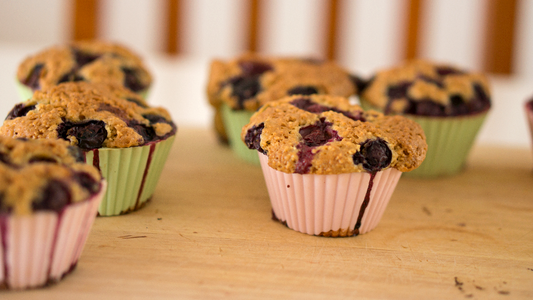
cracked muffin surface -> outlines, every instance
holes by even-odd
[[[85,200],[94,195],[101,189],[101,176],[97,169],[84,163],[80,150],[70,146],[68,142],[60,140],[46,140],[16,139],[0,135],[0,213],[13,213],[19,215],[25,215],[37,210],[46,210],[59,211],[68,204],[75,203]]]
[[[149,107],[140,96],[120,86],[106,83],[70,82],[58,85],[43,91],[37,91],[32,98],[25,102],[17,104],[9,113],[0,130],[0,134],[7,136],[37,139],[47,138],[68,140],[72,144],[86,150],[102,148],[124,148],[144,145],[151,142],[162,140],[176,133],[176,127],[166,109],[155,107]]]
[[[364,111],[357,105],[351,105],[347,98],[328,95],[295,95],[267,103],[252,116],[250,123],[242,129],[241,138],[250,149],[255,149],[268,156],[269,167],[287,173],[314,174],[335,174],[355,172],[375,172],[389,167],[404,172],[417,168],[425,158],[427,147],[424,133],[418,124],[402,116],[386,116],[375,111]]]
[[[366,102],[376,108],[381,110],[386,114],[405,114],[423,116],[432,116],[441,117],[470,115],[488,111],[491,106],[491,96],[489,82],[485,75],[460,69],[454,66],[419,60],[414,60],[397,67],[377,72],[373,77],[364,84],[364,88],[360,91],[361,101]]]
[[[139,56],[126,47],[116,43],[93,40],[91,41],[78,41],[63,45],[53,46],[26,58],[18,67],[17,76],[18,81],[33,91],[46,89],[64,82],[82,81],[93,82],[109,82],[121,85],[135,92],[142,92],[147,90],[152,82],[152,77]]]

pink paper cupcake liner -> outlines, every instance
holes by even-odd
[[[259,153],[259,157],[271,202],[274,217],[294,230],[311,235],[338,236],[348,236],[366,233],[376,227],[382,216],[402,173],[392,168],[377,172],[373,178],[369,173],[352,173],[325,175],[305,174],[295,174],[280,172],[268,166],[268,156]]]
[[[106,189],[104,181],[99,192],[86,201],[66,206],[60,213],[49,211],[38,211],[28,216],[0,216],[0,284],[10,289],[22,289],[39,287],[51,283],[56,282],[75,268],[96,216],[98,207]]]

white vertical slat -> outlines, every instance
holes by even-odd
[[[427,0],[423,13],[425,17],[420,26],[421,57],[444,62],[452,63],[464,68],[472,70],[481,70],[483,59],[484,26],[485,22],[487,1],[481,0],[472,0],[468,1],[460,0]]]
[[[404,40],[406,39],[407,3],[405,0],[394,1],[384,0],[357,0],[355,1],[345,1],[345,8],[341,13],[341,20],[345,20],[340,28],[343,37],[339,39],[339,53],[338,51],[339,62],[351,70],[359,73],[363,76],[368,76],[376,70],[389,67],[397,63],[403,59],[405,46]]]
[[[246,47],[246,40],[248,29],[246,12],[248,8],[246,0],[182,0],[185,11],[183,15],[184,20],[183,37],[183,52],[186,54],[205,57],[232,57],[242,52]]]
[[[163,50],[165,35],[165,0],[107,0],[99,2],[101,6],[99,11],[101,15],[99,22],[99,36],[104,39],[119,42],[131,48],[136,52],[145,53]]]
[[[14,1],[4,0],[0,2],[0,41],[5,42],[17,43],[50,45],[62,43],[68,39],[70,34],[70,1],[66,0],[54,0],[46,1],[36,0]]]
[[[518,3],[518,12],[516,16],[517,20],[515,40],[516,41],[515,46],[513,65],[513,69],[518,75],[533,78],[533,1],[529,0],[520,0]],[[533,97],[533,87],[531,93]]]
[[[259,51],[263,53],[275,55],[293,55],[321,57],[325,55],[325,47],[324,40],[327,28],[325,22],[325,12],[327,1],[319,0],[269,0],[263,2],[265,6],[260,8],[264,17],[260,24],[261,32],[260,31]]]

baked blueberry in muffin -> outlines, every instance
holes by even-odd
[[[47,140],[17,139],[0,136],[0,254],[0,287],[12,289],[20,289],[38,287],[59,280],[74,269],[95,217],[97,209],[106,185],[97,169],[80,161],[79,149],[62,140]]]
[[[37,91],[29,101],[18,104],[13,108],[0,128],[0,135],[36,139],[59,139],[68,141],[72,146],[77,146],[83,150],[87,162],[100,169],[109,186],[100,211],[100,215],[115,215],[128,212],[139,208],[150,199],[171,146],[177,129],[168,112],[163,108],[149,107],[140,96],[120,86],[106,83],[69,82],[63,83],[43,91]],[[127,190],[115,195],[116,189]],[[116,175],[123,171],[123,178]]]
[[[152,81],[151,76],[144,65],[140,57],[125,47],[119,44],[101,41],[81,41],[49,48],[27,58],[20,64],[17,73],[17,80],[32,91],[47,89],[52,86],[65,82],[85,81],[90,82],[109,82],[121,85],[137,93],[145,93],[150,86]]]
[[[471,115],[486,111],[491,107],[489,83],[484,74],[468,72],[453,66],[422,61],[413,61],[402,66],[378,72],[364,86],[360,92],[362,99],[372,106],[382,109],[385,114],[404,114],[437,117]]]
[[[464,167],[469,151],[482,124],[491,106],[489,82],[483,74],[467,71],[450,65],[418,60],[395,67],[377,72],[364,86],[360,94],[360,100],[363,107],[368,109],[372,108],[388,114],[402,114],[412,119],[421,125],[426,134],[428,142],[428,153],[424,162],[419,169],[407,174],[411,176],[430,177],[456,174]]]
[[[243,147],[240,141],[240,129],[249,121],[249,117],[260,107],[266,103],[286,96],[297,95],[327,94],[347,97],[356,93],[357,87],[354,78],[344,69],[333,62],[315,59],[292,57],[270,57],[253,54],[245,54],[228,61],[214,60],[211,64],[207,89],[207,93],[210,104],[215,108],[215,127],[219,137],[223,140],[229,139],[230,145],[239,156],[250,161],[258,160],[256,156]]]
[[[416,169],[424,160],[427,149],[424,133],[418,124],[402,116],[387,116],[374,111],[363,111],[359,106],[350,104],[347,98],[328,95],[295,95],[267,103],[252,116],[249,124],[242,129],[241,138],[247,147],[258,151],[272,205],[274,219],[280,221],[295,230],[310,234],[328,236],[347,236],[365,233],[376,226],[388,202],[401,173]]]

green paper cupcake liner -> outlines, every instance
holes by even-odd
[[[28,100],[28,99],[32,98],[34,92],[28,87],[17,80],[16,81],[16,85],[17,91],[21,100],[24,101]]]
[[[476,136],[483,123],[488,112],[483,112],[475,115],[454,117],[429,117],[406,115],[404,116],[418,123],[424,131],[428,147],[426,158],[418,168],[412,171],[404,173],[404,176],[421,177],[432,177],[450,175],[456,174],[462,170]],[[361,105],[364,110],[380,110],[370,105],[361,98]]]
[[[231,149],[235,152],[238,157],[251,163],[255,164],[259,166],[260,164],[257,154],[257,151],[248,148],[241,139],[241,132],[243,127],[249,123],[251,116],[255,113],[249,111],[241,110],[235,111],[225,104],[222,104],[222,112],[224,125],[228,138]]]
[[[88,151],[85,153],[86,163],[94,165],[99,168],[103,177],[108,181],[108,186],[107,191],[98,209],[99,216],[114,216],[134,211],[140,208],[150,199],[153,194],[175,137],[175,135],[162,141],[143,146],[126,148],[102,148]]]

